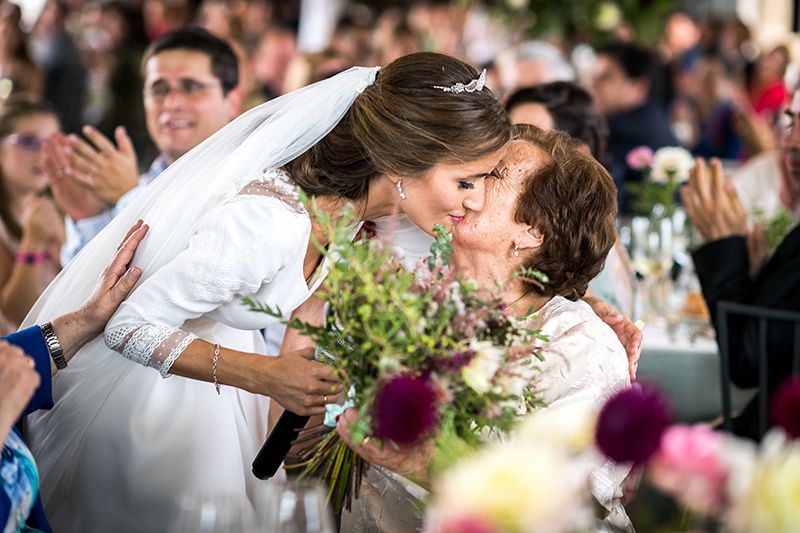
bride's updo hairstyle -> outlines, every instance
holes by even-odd
[[[379,71],[375,81],[359,95],[341,121],[319,142],[285,167],[296,183],[309,195],[336,195],[350,199],[361,198],[367,194],[371,180],[386,173],[410,179],[422,175],[439,163],[455,164],[477,160],[499,149],[511,138],[511,125],[504,109],[488,88],[469,92],[448,92],[436,87],[449,87],[459,83],[466,85],[480,75],[474,68],[457,59],[442,54],[423,52],[401,57]]]

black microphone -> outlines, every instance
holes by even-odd
[[[310,417],[299,415],[289,410],[285,410],[274,427],[252,463],[252,473],[259,479],[264,480],[273,477],[284,461],[299,434],[304,428]],[[328,352],[318,346],[315,351],[314,361],[321,361],[323,355],[329,356]]]
[[[280,467],[301,430],[304,428],[310,417],[299,415],[291,411],[285,410],[274,427],[252,463],[252,472],[258,479],[265,480],[273,477]]]

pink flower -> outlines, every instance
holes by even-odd
[[[662,437],[659,449],[648,464],[648,473],[654,485],[675,497],[680,503],[692,511],[707,515],[718,512],[723,502],[728,472],[722,457],[723,451],[724,437],[706,425],[699,424],[694,426],[674,425],[667,429]]]
[[[644,170],[652,164],[654,154],[651,148],[644,146],[640,146],[633,149],[626,155],[626,164],[632,169],[641,171]]]
[[[471,515],[461,516],[449,517],[436,524],[434,531],[437,533],[495,533],[495,529],[483,519],[477,516]]]

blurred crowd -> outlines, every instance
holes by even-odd
[[[647,47],[637,42],[636,28],[620,19],[608,42],[598,43],[564,32],[530,39],[522,16],[517,23],[495,15],[490,2],[410,2],[404,7],[316,0],[270,2],[265,0],[46,0],[35,19],[26,19],[18,4],[0,0],[0,195],[0,313],[10,322],[19,323],[40,292],[64,264],[125,205],[126,199],[157,177],[159,172],[244,110],[355,65],[385,64],[412,51],[431,50],[456,56],[486,70],[488,83],[518,121],[565,130],[578,137],[611,171],[620,186],[621,214],[631,212],[623,184],[643,179],[640,171],[629,167],[625,157],[635,147],[683,146],[699,156],[720,158],[741,174],[741,185],[757,205],[796,208],[800,194],[793,183],[783,183],[777,156],[784,109],[796,84],[789,43],[759,48],[748,27],[733,17],[697,20],[678,9],[665,18],[659,43]]]

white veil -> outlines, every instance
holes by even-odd
[[[140,218],[150,225],[149,233],[138,250],[134,262],[143,270],[142,281],[172,259],[187,246],[199,218],[211,208],[235,194],[246,184],[258,178],[264,169],[279,167],[291,161],[314,145],[338,123],[360,93],[374,81],[379,68],[354,67],[331,78],[300,89],[259,106],[243,114],[182,157],[168,168],[129,205],[67,265],[43,293],[25,319],[23,327],[45,322],[80,307],[93,290],[101,273],[129,228]]]

